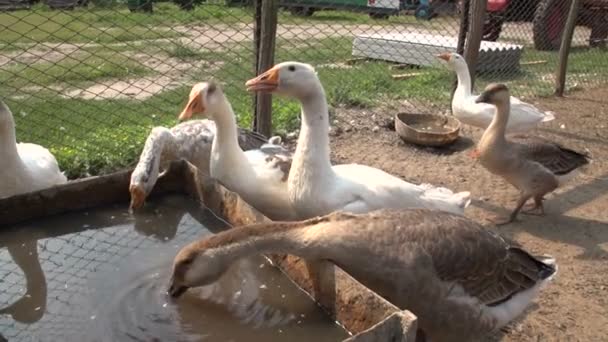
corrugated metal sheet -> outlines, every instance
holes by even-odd
[[[413,65],[430,66],[438,65],[440,61],[434,56],[444,52],[456,52],[457,39],[447,36],[412,33],[382,33],[382,34],[357,35],[353,42],[353,56],[377,59]],[[482,41],[478,58],[477,71],[518,70],[523,47],[520,45],[496,42]]]

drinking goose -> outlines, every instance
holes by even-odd
[[[478,127],[483,129],[487,128],[494,116],[494,108],[489,105],[474,101],[478,97],[472,94],[472,87],[469,69],[467,63],[463,57],[456,53],[444,53],[437,56],[439,58],[447,62],[448,67],[456,72],[458,81],[457,87],[452,100],[452,113],[458,120],[465,124]],[[554,120],[554,115],[550,113],[541,111],[533,105],[522,101],[515,97],[511,97],[511,115],[509,118],[506,129],[509,132],[522,132],[530,130],[536,127],[541,122],[546,122]]]
[[[520,134],[505,137],[505,132],[510,113],[510,99],[508,87],[503,84],[489,84],[475,102],[495,105],[495,114],[491,123],[483,134],[474,153],[484,167],[492,173],[500,176],[520,191],[520,196],[515,208],[507,220],[499,220],[496,224],[505,224],[514,221],[526,201],[530,198],[534,198],[534,206],[525,212],[544,215],[543,199],[544,195],[552,191],[574,176],[579,168],[589,163],[588,155],[572,150],[554,142],[538,137]]]
[[[216,133],[216,127],[214,122],[210,120],[193,120],[181,123],[169,129],[165,127],[154,127],[147,138],[137,165],[131,175],[129,190],[131,195],[130,209],[138,209],[143,205],[146,198],[153,188],[162,170],[166,169],[171,161],[185,159],[200,169],[208,171],[211,145]],[[273,137],[267,142],[265,137],[257,133],[244,129],[238,128],[238,143],[246,150],[257,148],[265,144],[278,142]]]
[[[178,120],[185,120],[190,118],[195,114],[201,114],[205,115],[215,122],[217,128],[216,137],[213,141],[211,148],[210,167],[210,175],[219,181],[230,190],[235,192],[263,214],[273,220],[295,220],[295,214],[289,202],[287,195],[287,180],[292,160],[292,153],[285,149],[269,148],[264,146],[259,149],[254,149],[244,152],[239,146],[237,140],[237,127],[235,115],[229,102],[219,85],[213,82],[205,82],[193,85],[188,103],[180,115]]]
[[[302,110],[302,120],[299,138],[287,183],[289,199],[300,220],[326,214],[338,210],[356,213],[362,213],[383,208],[405,208],[412,207],[437,209],[462,214],[470,202],[470,192],[455,193],[448,189],[427,184],[418,185],[406,182],[377,168],[355,164],[331,165],[330,158],[328,108],[324,90],[313,67],[307,64],[295,62],[285,62],[276,65],[256,78],[247,81],[246,85],[249,91],[261,91],[272,92],[295,98],[301,102]]]
[[[272,222],[234,228],[191,243],[182,248],[175,258],[168,292],[175,299],[190,288],[208,285],[219,279],[235,260],[261,253],[287,253],[311,260],[330,260],[363,284],[401,308],[411,310],[418,318],[420,327],[429,341],[471,341],[493,332],[522,314],[541,289],[556,274],[557,266],[551,257],[537,258],[507,239],[463,216],[429,209],[386,209],[364,214],[350,214],[339,212],[299,222]]]
[[[15,195],[44,189],[52,186],[66,183],[67,179],[63,172],[60,171],[57,161],[53,154],[43,146],[31,143],[17,143],[16,138],[15,123],[13,115],[9,108],[4,102],[0,100],[0,159],[2,166],[0,169],[0,198],[10,197]]]

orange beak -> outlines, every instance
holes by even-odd
[[[143,206],[146,196],[145,192],[139,187],[135,185],[131,185],[129,189],[131,196],[130,211],[141,208]]]
[[[447,53],[443,53],[436,56],[438,58],[447,61],[445,62],[449,62],[451,58],[451,54],[446,52]]]
[[[178,120],[181,122],[189,119],[195,114],[204,113],[205,109],[204,105],[202,103],[201,92],[197,92],[193,95],[191,95],[187,104],[181,113],[178,117]]]
[[[278,88],[279,82],[279,68],[274,67],[254,78],[249,80],[245,83],[247,90],[251,92],[256,91],[270,92],[274,91]]]

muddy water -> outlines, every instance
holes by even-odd
[[[23,341],[250,341],[270,342],[275,341],[340,341],[347,336],[346,332],[325,316],[312,301],[276,269],[271,267],[259,256],[237,262],[220,281],[210,286],[189,291],[176,302],[169,299],[165,293],[172,259],[179,247],[194,239],[219,230],[224,224],[186,199],[174,195],[149,204],[141,214],[129,215],[123,206],[65,215],[25,225],[0,233],[0,340]]]

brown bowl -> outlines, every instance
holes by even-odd
[[[441,146],[453,143],[459,137],[460,122],[452,116],[432,114],[404,113],[399,113],[395,115],[395,130],[404,141],[418,145],[431,146]]]

